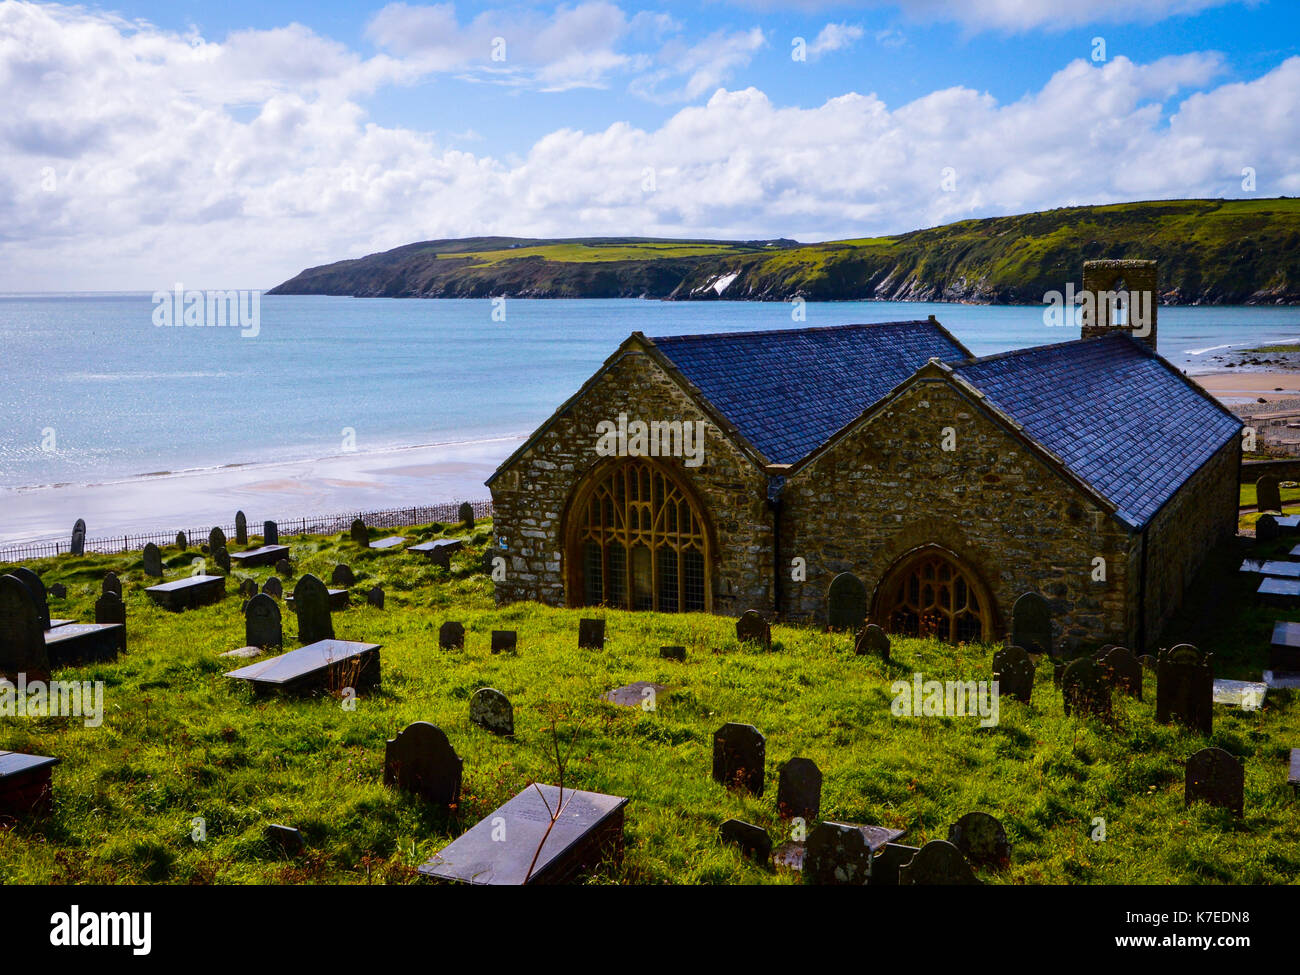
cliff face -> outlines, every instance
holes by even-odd
[[[1079,282],[1085,259],[1149,258],[1160,261],[1161,301],[1170,304],[1300,304],[1300,199],[1257,200],[1186,200],[1070,208],[1015,216],[966,221],[891,237],[801,245],[789,240],[737,242],[599,238],[560,240],[478,238],[418,243],[362,258],[305,270],[269,293],[401,297],[642,297],[687,300],[937,300],[988,303],[1040,303],[1046,293]]]

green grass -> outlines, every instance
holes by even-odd
[[[490,533],[481,522],[469,549],[454,558],[450,573],[400,552],[363,552],[340,537],[292,539],[296,576],[309,570],[324,578],[343,560],[356,570],[358,594],[379,581],[388,593],[386,610],[357,606],[334,616],[338,637],[383,643],[383,685],[348,712],[335,697],[258,699],[221,675],[238,665],[217,656],[244,643],[236,580],[222,604],[176,615],[149,603],[139,555],[67,557],[31,563],[47,583],[65,582],[69,599],[52,603],[55,615],[89,620],[104,571],[122,576],[129,616],[129,652],[117,662],[61,672],[59,678],[105,681],[107,718],[98,730],[71,719],[5,719],[0,725],[0,748],[56,755],[56,805],[50,818],[0,832],[0,883],[412,882],[415,867],[530,782],[556,780],[548,722],[557,713],[562,736],[577,735],[566,784],[629,797],[624,864],[597,876],[597,882],[784,883],[792,878],[757,868],[717,841],[719,823],[732,816],[762,825],[778,840],[789,829],[774,814],[777,768],[791,756],[810,756],[824,772],[823,817],[904,828],[912,845],[946,836],[947,827],[966,811],[985,809],[1004,821],[1013,845],[1012,866],[983,879],[1003,883],[1284,883],[1300,873],[1300,804],[1285,783],[1286,749],[1300,743],[1300,715],[1292,692],[1270,693],[1261,712],[1216,708],[1215,734],[1207,740],[1154,721],[1154,678],[1147,676],[1144,703],[1118,697],[1113,725],[1064,717],[1048,666],[1041,667],[1031,706],[1003,700],[998,726],[982,730],[975,719],[892,717],[890,683],[920,671],[932,679],[987,679],[992,648],[896,639],[891,663],[853,655],[849,637],[777,624],[771,652],[736,644],[733,620],[719,617],[553,609],[529,603],[495,608],[488,579],[476,568]],[[417,719],[442,726],[466,763],[460,807],[447,816],[381,784],[384,741]],[[1249,579],[1233,577],[1218,598],[1192,601],[1205,616],[1182,621],[1217,658],[1220,675],[1256,673],[1272,615],[1248,606]],[[1223,812],[1183,806],[1183,761],[1206,743],[1222,746],[1246,761],[1246,818],[1238,824]],[[767,735],[767,791],[760,799],[730,793],[710,779],[712,733],[727,720],[753,723]],[[485,684],[503,690],[515,704],[516,737],[502,740],[468,723],[468,698]],[[670,685],[652,713],[598,701],[601,692],[637,679]],[[299,861],[276,856],[260,835],[270,821],[301,827],[311,850]],[[576,649],[577,620],[584,614],[607,618],[607,648],[601,652]],[[466,623],[466,651],[438,650],[437,627],[448,618]],[[487,640],[494,627],[519,630],[519,654],[491,656]],[[168,579],[184,574],[192,557],[167,548]],[[685,644],[686,664],[660,660],[659,646]],[[190,836],[196,816],[206,820],[207,840],[196,844]],[[1106,819],[1106,842],[1088,839],[1097,817]],[[286,635],[293,647],[293,615],[285,612]],[[432,538],[438,528],[403,534]]]

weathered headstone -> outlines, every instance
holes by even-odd
[[[808,836],[802,867],[804,884],[866,886],[870,877],[873,852],[862,829],[858,825],[828,821],[824,821],[816,826]]]
[[[350,538],[353,543],[362,547],[368,548],[370,544],[370,539],[368,530],[361,517],[353,520],[350,527]]]
[[[721,824],[719,832],[722,842],[735,844],[740,847],[743,855],[760,865],[767,865],[771,853],[772,845],[770,837],[766,830],[758,826],[736,819],[729,819]]]
[[[660,648],[660,657],[664,659],[684,662],[686,658],[686,648],[683,646],[664,646]]]
[[[1202,654],[1191,644],[1181,644],[1159,652],[1157,659],[1157,687],[1156,720],[1162,723],[1178,722],[1207,736],[1211,733],[1213,721],[1213,678],[1212,653]]]
[[[1071,662],[1065,667],[1061,680],[1064,713],[1067,717],[1072,715],[1109,719],[1112,710],[1111,688],[1102,671],[1090,658],[1082,657]]]
[[[79,518],[75,523],[72,533],[70,547],[70,554],[76,556],[84,555],[84,550],[86,531],[86,526],[84,520]]]
[[[949,828],[948,842],[953,843],[969,863],[999,867],[1005,867],[1010,862],[1010,846],[1004,827],[1000,821],[987,813],[976,811],[964,815]]]
[[[46,588],[43,582],[37,573],[25,567],[18,567],[11,570],[11,574],[26,586],[30,594],[43,630],[49,630],[54,625],[50,613]]]
[[[263,829],[264,840],[273,848],[284,856],[297,856],[305,850],[305,840],[299,829],[278,824],[270,824]]]
[[[491,636],[491,650],[493,654],[501,652],[516,653],[517,645],[517,632],[513,630],[493,630]]]
[[[1021,647],[1013,645],[1002,648],[995,652],[992,663],[992,679],[998,683],[999,695],[1005,695],[1016,698],[1026,704],[1030,703],[1036,669],[1027,652]]]
[[[335,566],[331,576],[331,584],[335,585],[350,586],[354,585],[356,581],[355,576],[349,565],[345,564],[340,564]]]
[[[256,580],[250,577],[242,579],[239,585],[239,592],[244,599],[251,599],[254,595],[258,594],[258,586]]]
[[[144,547],[142,555],[143,563],[143,570],[146,575],[156,578],[162,578],[164,573],[160,548],[154,542],[149,542]]]
[[[1266,474],[1257,479],[1256,483],[1257,503],[1257,511],[1262,512],[1269,512],[1282,513],[1282,504],[1280,496],[1280,482],[1276,476]]]
[[[1051,613],[1049,604],[1043,596],[1035,592],[1026,592],[1017,598],[1013,606],[1012,644],[1024,648],[1028,653],[1051,654],[1053,646]]]
[[[41,624],[38,608],[29,589],[20,579],[12,575],[0,576],[0,675],[14,676],[19,673],[36,674],[49,674],[50,666],[45,644],[45,631]]]
[[[252,596],[244,610],[245,624],[245,645],[264,648],[283,647],[283,637],[280,607],[272,597],[263,592]]]
[[[605,619],[588,619],[584,618],[579,621],[578,643],[579,649],[588,649],[603,650],[605,642]]]
[[[951,843],[943,840],[935,840],[925,844],[911,861],[899,869],[899,881],[901,885],[971,885],[980,883],[959,849]]]
[[[109,591],[102,594],[95,604],[95,620],[96,624],[126,623],[126,611],[122,598],[114,592]]]
[[[262,584],[262,592],[273,597],[278,599],[283,597],[283,582],[276,576],[271,576]]]
[[[779,815],[786,819],[801,818],[809,824],[819,818],[821,793],[823,777],[819,768],[810,758],[795,757],[780,766],[778,779],[777,810]]]
[[[187,550],[188,546],[188,540],[184,531],[178,531],[175,540],[175,544],[178,549],[183,552]]]
[[[367,604],[376,608],[383,609],[385,604],[385,593],[382,586],[376,585],[366,592],[366,596]]]
[[[475,525],[475,519],[472,505],[468,502],[464,502],[459,506],[458,513],[458,518],[463,528],[468,532],[473,532]]]
[[[317,577],[309,573],[301,578],[295,586],[293,593],[294,608],[298,622],[298,639],[304,644],[309,644],[324,640],[334,639],[329,592],[324,583]]]
[[[765,738],[754,726],[740,723],[727,723],[716,732],[714,738],[712,775],[714,780],[729,788],[740,788],[760,797],[764,790],[765,758]]]
[[[119,578],[114,571],[109,571],[105,575],[101,583],[101,593],[113,592],[120,597],[122,596],[122,586]]]
[[[216,566],[225,574],[229,574],[231,570],[231,558],[227,547],[223,544],[215,548],[211,549],[211,557]]]
[[[442,624],[439,630],[439,646],[441,650],[464,649],[464,627],[462,623],[454,621],[447,621]]]
[[[1142,654],[1138,659],[1143,668],[1149,670],[1156,670],[1158,661],[1156,656],[1149,654]]]
[[[288,578],[291,575],[292,569],[290,561],[286,558],[277,561],[275,568],[277,575]]]
[[[49,586],[48,592],[49,596],[56,599],[65,599],[67,595],[66,586],[62,583],[54,583]]]
[[[222,529],[218,526],[214,526],[209,533],[208,540],[209,552],[215,552],[219,549],[227,547],[227,539]]]
[[[1187,763],[1185,777],[1185,805],[1189,807],[1196,801],[1203,801],[1213,806],[1229,809],[1236,817],[1242,817],[1244,809],[1244,769],[1240,761],[1222,748],[1207,746],[1190,757]]]
[[[235,540],[237,544],[246,546],[248,544],[247,521],[244,512],[241,510],[236,512],[235,519]]]
[[[426,802],[446,806],[459,802],[464,761],[456,754],[444,731],[430,723],[421,721],[412,724],[386,743],[383,781],[386,786],[394,786],[417,795]]]
[[[475,724],[493,733],[508,736],[514,734],[513,708],[506,696],[494,688],[484,687],[475,691],[470,700],[470,721]]]
[[[877,656],[886,661],[890,660],[891,643],[888,636],[878,624],[868,624],[861,629],[856,636],[854,648],[856,654]]]
[[[861,579],[851,572],[844,572],[835,576],[830,585],[827,598],[828,628],[833,632],[843,632],[856,633],[864,624],[867,612],[867,590]]]
[[[1122,647],[1111,647],[1096,662],[1111,686],[1141,700],[1143,688],[1142,665],[1129,649]]]
[[[1259,516],[1255,525],[1256,541],[1265,543],[1272,542],[1279,538],[1281,534],[1281,528],[1277,518],[1273,515],[1267,513]]]
[[[739,642],[755,642],[760,644],[765,648],[770,648],[771,641],[770,626],[766,618],[756,611],[748,609],[738,620],[736,624],[736,637]]]
[[[276,521],[264,521],[263,532],[263,545],[279,545],[278,529]]]

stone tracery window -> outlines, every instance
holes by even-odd
[[[571,562],[579,568],[580,579],[573,579],[582,604],[667,612],[708,610],[710,606],[709,542],[701,513],[686,492],[660,467],[645,460],[630,460],[611,469],[579,498],[569,549]]]
[[[929,547],[902,561],[891,571],[882,585],[877,600],[877,613],[873,614],[890,632],[908,636],[934,637],[949,642],[988,640],[992,634],[992,604],[977,576],[948,553],[935,547]]]

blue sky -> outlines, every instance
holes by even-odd
[[[0,289],[166,287],[169,278],[268,286],[304,267],[427,238],[484,234],[571,236],[603,234],[820,239],[898,232],[957,219],[1084,203],[1186,196],[1300,195],[1300,3],[1210,0],[907,0],[899,3],[736,0],[654,4],[593,0],[562,3],[123,3],[74,7],[0,0],[0,79],[10,98],[0,144]],[[797,37],[807,57],[792,58]]]

